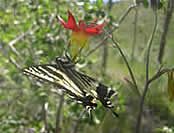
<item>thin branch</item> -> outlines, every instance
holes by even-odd
[[[49,130],[47,120],[47,110],[48,106],[47,108],[48,104],[49,103],[43,103],[42,108],[42,113],[44,114],[42,114],[44,125],[44,132],[46,129],[46,133],[49,133]]]
[[[14,58],[10,57],[9,60],[18,70],[21,70],[22,67],[18,64]]]
[[[139,9],[135,8],[135,12],[134,21],[134,29],[133,33],[134,31],[133,36],[132,49],[131,58],[132,62],[134,59],[134,55],[136,42],[137,36],[137,22],[138,18],[137,20],[138,16],[138,10]]]
[[[108,50],[108,46],[107,41],[103,42],[106,44],[103,46],[103,56],[102,59],[103,57],[102,62],[103,76],[105,75],[107,66]]]
[[[87,110],[85,108],[81,113],[76,123],[75,124],[75,125],[71,133],[76,133],[79,125],[80,123],[80,121],[85,114],[86,114]]]
[[[40,28],[38,27],[35,28],[35,29],[27,31],[28,32],[23,32],[13,40],[8,43],[8,44],[11,49],[16,55],[20,57],[20,54],[19,53],[13,45],[23,38],[25,36],[30,33],[34,32]]]
[[[163,27],[163,32],[161,38],[160,44],[160,48],[158,57],[158,61],[161,65],[162,62],[162,60],[164,53],[164,51],[166,43],[166,39],[168,31],[172,16],[174,5],[174,1],[172,0],[168,0],[167,14],[165,20]]]
[[[130,5],[126,11],[122,14],[117,23],[116,26],[118,26],[122,23],[125,18],[129,13],[129,12],[137,6],[137,4],[133,4],[131,5]]]
[[[148,80],[148,84],[149,84],[153,81],[157,79],[161,76],[167,72],[172,71],[170,70],[174,70],[174,69],[170,69],[166,68],[167,69],[164,69],[156,73],[153,77]]]
[[[114,36],[110,37],[112,36],[109,36],[112,41],[115,45],[112,46],[115,47],[119,50],[119,51],[127,67],[130,74],[132,80],[137,93],[140,98],[141,96],[141,95],[138,89],[138,86],[137,86],[135,78],[130,66],[124,54],[119,45],[113,37]]]
[[[148,81],[149,77],[149,66],[150,52],[151,48],[153,39],[156,31],[157,23],[157,11],[154,10],[155,20],[153,31],[150,39],[148,45],[147,53],[146,66],[146,83]]]
[[[102,67],[101,67],[103,71],[102,73],[103,75],[104,76],[106,72],[107,66],[108,54],[109,56],[108,49],[108,41],[107,40],[102,43],[104,43],[103,48],[102,64]],[[108,14],[110,14],[112,9],[113,3],[112,5],[112,0],[109,0],[108,5],[108,12],[107,10]],[[112,19],[111,18],[110,23],[112,23]],[[110,26],[107,27],[110,28]]]
[[[60,100],[59,105],[57,111],[56,120],[56,124],[55,133],[60,133],[61,131],[60,123],[61,117],[61,110],[63,106],[64,100],[64,93],[62,93],[61,97],[60,95]]]
[[[117,22],[118,23],[113,24],[114,26],[114,27],[110,32],[109,34],[111,34],[117,29],[118,29],[119,26],[123,21],[132,9],[133,9],[138,5],[135,4],[131,4],[133,5],[130,5],[126,11],[122,14]],[[98,43],[95,47],[86,54],[85,53],[85,57],[86,57],[93,53],[94,52],[105,43],[102,43],[107,40],[109,37],[109,35],[107,35],[103,38],[105,39],[102,39],[102,41]]]
[[[14,46],[9,43],[9,47],[11,48],[12,52],[16,54],[16,55],[20,57],[20,54],[19,53]]]
[[[136,127],[136,133],[139,133],[140,132],[141,120],[143,111],[143,107],[145,99],[145,98],[149,85],[150,81],[149,83],[149,64],[150,52],[152,44],[153,39],[156,31],[157,25],[157,12],[158,11],[154,10],[154,25],[153,29],[152,34],[148,43],[147,55],[146,58],[147,58],[146,61],[146,81],[143,94],[140,102],[140,110],[138,116]]]
[[[105,43],[103,42],[106,41],[108,38],[108,36],[105,36],[103,40],[102,38],[102,41],[101,41],[91,50],[86,54],[85,53],[85,57],[89,56],[90,55],[94,52]]]

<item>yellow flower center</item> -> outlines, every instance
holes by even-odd
[[[81,31],[77,32],[72,32],[72,36],[71,37],[70,42],[72,49],[72,55],[73,57],[79,53],[77,52],[81,51],[79,50],[83,48],[88,41],[89,39],[89,35],[83,32],[84,31]]]

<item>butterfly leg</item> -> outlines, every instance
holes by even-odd
[[[75,64],[70,61],[72,60],[68,57],[56,57],[56,61],[57,65],[61,68],[71,68],[75,67]]]
[[[111,101],[107,99],[100,99],[101,103],[107,108],[110,109],[110,110],[113,114],[115,116],[118,118],[119,116],[114,110],[114,106],[113,106]]]
[[[113,109],[115,108],[110,108],[110,109],[114,116],[117,116],[115,117],[119,118],[119,116]]]
[[[72,132],[70,133],[76,133],[78,129],[79,124],[84,115],[88,112],[87,111],[85,108],[81,113],[74,127]]]

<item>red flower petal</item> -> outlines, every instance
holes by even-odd
[[[92,23],[88,25],[86,25],[86,28],[92,28],[90,27],[94,26],[98,19],[96,18],[95,18],[93,23]]]
[[[60,22],[66,29],[70,29],[75,32],[86,33],[84,34],[91,35],[96,35],[101,33],[102,32],[101,29],[104,25],[106,23],[100,24],[102,25],[98,25],[94,27],[93,27],[96,22],[97,22],[97,17],[94,21],[94,22],[88,25],[85,25],[84,20],[80,20],[79,23],[79,28],[77,25],[75,19],[71,13],[72,12],[68,11],[68,20],[67,24],[59,15],[58,18]]]
[[[78,28],[75,20],[73,16],[69,10],[68,13],[68,17],[67,28],[74,30],[78,30]]]
[[[102,33],[102,31],[100,30],[104,25],[105,23],[102,24],[92,28],[87,28],[85,29],[85,33],[87,33],[91,35],[96,35]]]
[[[80,20],[79,22],[79,26],[81,30],[85,29],[85,24],[83,20]]]
[[[67,26],[64,20],[59,16],[58,17],[57,15],[58,19],[62,25],[66,28],[67,28]]]
[[[59,16],[58,15],[58,19],[60,22],[64,27],[64,28],[69,29],[76,31],[78,30],[78,28],[76,24],[75,20],[70,11],[68,11],[68,22],[67,23]]]
[[[94,28],[89,28],[91,29],[85,29],[85,33],[89,34],[90,35],[96,35],[102,33],[102,31]]]
[[[94,20],[94,23],[96,23],[98,19],[96,17]]]
[[[98,25],[95,27],[93,28],[101,29],[104,25],[106,23],[102,23],[104,24]]]

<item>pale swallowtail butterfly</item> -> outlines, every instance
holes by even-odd
[[[88,76],[83,73],[76,70],[75,68],[75,64],[69,59],[65,57],[58,57],[57,56],[56,61],[57,64],[47,65],[39,65],[27,67],[22,70],[25,75],[32,76],[40,80],[46,81],[65,91],[65,93],[69,94],[70,97],[78,101],[83,104],[86,108],[90,110],[94,109],[98,105],[93,101],[96,99],[100,101],[104,107],[109,108],[116,117],[120,116],[113,110],[114,108],[111,101],[110,100],[111,96],[116,96],[117,92],[108,87],[94,79]]]

